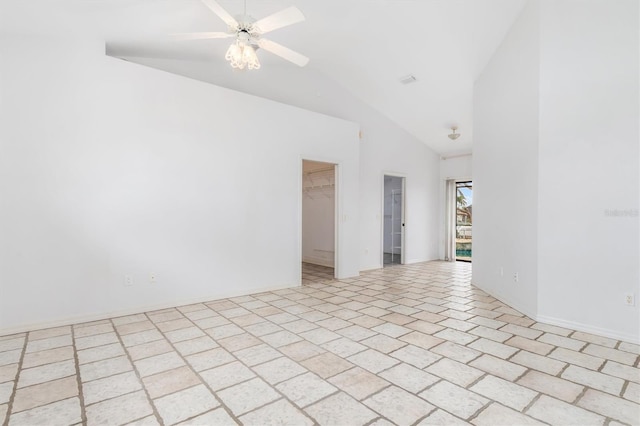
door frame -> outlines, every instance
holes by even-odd
[[[457,233],[457,225],[458,227],[457,220],[457,185],[460,183],[470,183],[473,192],[473,181],[470,177],[469,179],[455,179],[454,184],[455,182],[456,188],[456,196],[453,201],[454,205],[453,207],[455,220],[453,224],[454,229],[454,233],[458,234]],[[456,251],[457,243],[456,239],[454,239],[454,257],[453,262],[461,262],[472,263],[472,256],[470,260],[458,259]],[[473,248],[473,242],[472,245]]]
[[[402,179],[402,189],[401,218],[401,257],[400,264],[405,265],[406,241],[406,218],[407,220],[406,211],[406,184],[407,178],[406,174],[395,172],[391,172],[383,171],[381,179],[381,219],[380,224],[381,228],[380,259],[380,264],[382,269],[384,266],[384,208],[384,202],[385,176],[400,178]]]
[[[302,156],[300,158],[298,174],[298,247],[297,251],[298,285],[302,286],[302,211],[304,176],[304,161],[309,161],[326,163],[334,166],[334,237],[334,278],[338,278],[341,270],[341,264],[339,260],[339,246],[340,226],[341,204],[340,200],[341,192],[341,177],[340,172],[341,162],[337,160],[322,157]]]

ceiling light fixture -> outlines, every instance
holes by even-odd
[[[231,44],[225,55],[225,59],[230,62],[230,65],[234,68],[242,70],[246,68],[250,70],[256,69],[260,69],[261,66],[254,49],[251,45],[251,38],[250,29],[240,23],[237,32],[237,37],[235,42]],[[246,0],[244,0],[244,12],[243,16],[247,18],[246,9]]]
[[[459,138],[460,136],[460,134],[458,133],[456,133],[457,127],[455,126],[453,126],[451,127],[452,133],[447,136],[452,140],[455,140]]]
[[[226,53],[225,58],[229,62],[232,67],[241,70],[247,68],[250,70],[260,69],[261,65],[257,57],[255,50],[250,43],[250,33],[245,29],[238,30],[238,36],[236,41],[232,43]]]
[[[244,14],[234,18],[215,0],[201,0],[206,6],[226,23],[228,28],[227,32],[201,32],[172,34],[175,40],[199,40],[231,38],[235,39],[226,52],[225,58],[233,68],[242,70],[246,69],[253,70],[260,69],[261,65],[255,51],[260,48],[302,67],[309,63],[309,58],[284,46],[264,38],[263,35],[270,32],[305,20],[304,16],[296,7],[292,6],[257,21],[246,14],[246,0],[244,2]]]

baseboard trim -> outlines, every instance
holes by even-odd
[[[510,307],[522,313],[533,320],[537,321],[537,317],[536,312],[533,312],[527,308],[521,306],[521,304],[502,294],[498,292],[484,288],[476,283],[472,280],[471,284],[476,287],[480,289],[491,296],[502,302],[506,304]]]
[[[79,324],[124,316],[189,305],[194,304],[214,301],[224,299],[286,289],[300,287],[300,285],[287,285],[283,286],[277,286],[263,287],[242,291],[219,294],[212,296],[187,299],[152,305],[148,305],[129,309],[106,312],[95,314],[75,316],[62,319],[21,325],[12,327],[0,328],[0,336],[3,336],[31,331],[63,326]]]
[[[405,260],[404,264],[406,265],[413,264],[430,262],[440,260],[438,259],[408,259],[410,260]]]
[[[316,257],[312,257],[306,256],[302,258],[303,262],[317,265],[322,266],[334,268],[334,261]]]
[[[621,333],[615,330],[608,329],[591,325],[548,316],[540,315],[523,308],[508,298],[503,296],[497,292],[488,290],[472,282],[473,285],[488,294],[506,304],[512,308],[524,314],[533,320],[545,324],[552,325],[601,336],[636,344],[640,344],[640,337],[625,333]]]
[[[541,315],[536,318],[537,321],[543,323],[571,329],[574,330],[601,336],[636,344],[640,344],[640,336],[624,333],[618,331],[577,322]]]
[[[360,271],[362,272],[375,270],[384,268],[383,267],[383,265],[379,264],[375,265],[372,265],[363,267],[362,266]]]

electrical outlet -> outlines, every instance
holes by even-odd
[[[513,275],[513,279],[515,283],[516,281],[516,284],[519,280],[519,276],[518,272],[515,272]]]
[[[626,294],[625,295],[625,304],[628,306],[635,306],[635,295],[632,293],[628,293]]]
[[[149,276],[149,280],[150,284],[157,284],[157,275],[153,273],[152,272]]]
[[[134,282],[133,277],[132,275],[125,275],[124,280],[124,285],[130,287],[128,286],[133,286]]]

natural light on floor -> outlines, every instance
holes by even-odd
[[[361,425],[373,422],[406,424],[461,424],[466,420],[478,425],[551,423],[556,424],[610,424],[614,421],[637,423],[638,371],[639,346],[536,322],[470,285],[471,265],[466,263],[430,262],[370,271],[350,280],[323,279],[307,267],[309,280],[306,286],[9,336],[0,337],[0,408],[9,415],[9,424],[177,424],[290,424]]]

